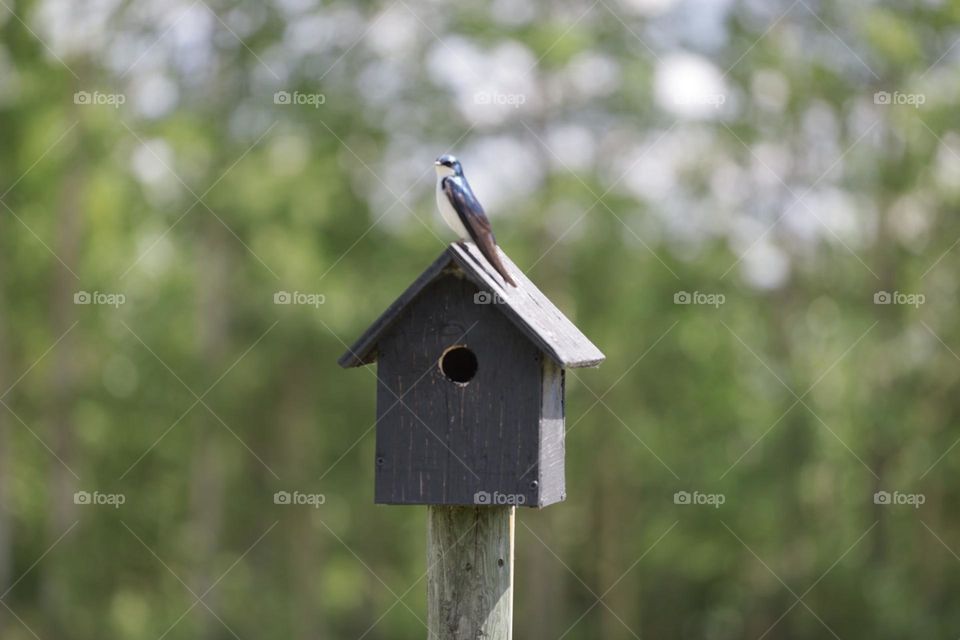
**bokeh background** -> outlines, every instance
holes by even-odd
[[[960,264],[959,1],[653,0],[423,2],[0,0],[0,637],[7,639],[425,638],[425,510],[373,505],[375,369],[340,370],[335,358],[452,239],[435,212],[432,161],[442,151],[459,155],[507,253],[609,356],[601,368],[568,375],[568,500],[559,506],[518,512],[515,632],[517,638],[956,638],[960,633],[960,582],[957,271]],[[275,505],[277,491],[299,492],[323,504]],[[279,292],[297,293],[300,304],[274,304]]]

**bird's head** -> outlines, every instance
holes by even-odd
[[[445,154],[438,157],[435,162],[435,168],[436,172],[439,177],[444,177],[456,175],[462,175],[463,171],[460,163],[454,155]]]

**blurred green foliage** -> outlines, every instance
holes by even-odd
[[[960,332],[956,324],[960,181],[958,2],[651,2],[313,3],[7,2],[0,5],[0,407],[0,638],[416,638],[424,636],[424,511],[372,505],[375,369],[341,371],[335,358],[451,240],[434,214],[432,159],[443,150],[458,153],[490,211],[503,248],[609,356],[602,368],[568,375],[568,501],[518,513],[515,634],[519,638],[944,638],[958,635],[960,572],[957,502]],[[324,494],[320,508],[274,504],[277,490]],[[279,290],[323,294],[321,306],[273,304]],[[682,291],[724,295],[722,306],[674,304]],[[720,507],[674,503],[682,491],[724,495]],[[875,504],[876,491],[924,496],[922,506]],[[926,296],[922,305],[874,304],[877,291]],[[124,295],[123,305],[74,304],[78,292]],[[123,495],[122,506],[74,503],[82,491]],[[521,105],[481,104],[478,93],[524,97]],[[296,94],[323,96],[323,104],[292,104]]]

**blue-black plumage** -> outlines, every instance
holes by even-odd
[[[438,178],[436,193],[438,207],[444,220],[462,240],[471,240],[491,265],[510,286],[517,286],[500,259],[497,250],[496,241],[489,220],[464,175],[460,162],[453,155],[445,154],[436,159],[435,166]]]

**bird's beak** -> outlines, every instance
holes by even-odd
[[[441,166],[441,164],[439,160],[438,160],[436,161],[435,161],[434,165],[437,166]]]

